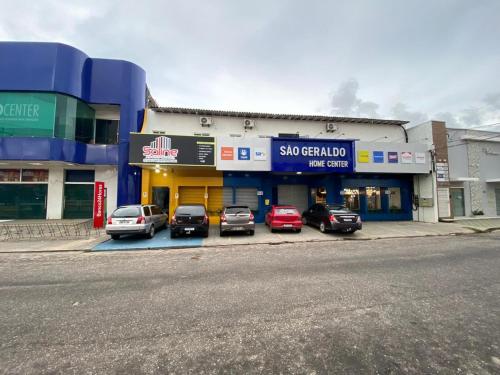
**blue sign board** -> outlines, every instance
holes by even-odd
[[[250,160],[250,148],[243,147],[239,147],[238,150],[238,160]]]
[[[384,152],[382,151],[373,151],[373,162],[376,163],[384,163]]]
[[[281,138],[272,138],[272,171],[283,172],[293,172],[352,173],[354,170],[354,162],[353,158],[354,152],[354,142],[349,140],[345,140]]]

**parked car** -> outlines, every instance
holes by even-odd
[[[302,220],[303,224],[314,226],[319,228],[321,232],[334,231],[340,231],[348,233],[353,233],[358,230],[362,229],[361,217],[344,206],[340,205],[314,204],[302,214]]]
[[[223,208],[220,218],[220,236],[230,232],[245,232],[253,236],[255,232],[255,223],[253,214],[248,206],[228,206]]]
[[[277,230],[293,230],[297,232],[300,232],[302,228],[301,216],[296,207],[288,205],[273,205],[270,210],[265,217],[265,224],[269,226],[272,232],[274,232]]]
[[[175,238],[182,234],[200,234],[204,237],[208,237],[209,231],[209,218],[205,206],[200,204],[184,204],[177,207],[171,221],[170,231],[171,238]]]
[[[153,205],[127,205],[119,207],[107,218],[106,233],[110,235],[112,239],[117,240],[119,239],[121,235],[136,234],[144,234],[149,238],[153,238],[157,230],[166,227],[168,222],[168,215],[162,211],[160,207]]]

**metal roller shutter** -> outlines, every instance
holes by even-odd
[[[223,190],[223,202],[224,206],[228,206],[233,204],[233,188],[231,187],[224,187]]]
[[[204,200],[205,191],[205,187],[192,187],[181,186],[179,189],[179,204],[205,204],[205,198]]]
[[[287,205],[292,205],[296,207],[300,213],[301,213],[307,209],[309,204],[308,199],[308,185],[278,185],[278,204]]]
[[[223,194],[222,187],[209,187],[208,190],[208,204],[207,202],[208,207],[207,208],[209,215],[213,216],[217,215],[222,211],[223,205]]]
[[[236,188],[235,191],[236,205],[247,205],[250,209],[255,211],[258,210],[258,203],[257,188]]]

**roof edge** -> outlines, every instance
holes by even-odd
[[[380,125],[396,125],[401,126],[408,123],[408,121],[385,119],[362,118],[338,116],[318,115],[290,114],[276,114],[270,113],[218,110],[192,108],[172,107],[151,107],[150,109],[156,112],[162,113],[185,114],[208,116],[239,117],[244,118],[277,119],[304,121],[328,121],[335,122],[358,123],[364,123]]]

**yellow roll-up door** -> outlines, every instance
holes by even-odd
[[[179,204],[205,204],[205,197],[204,199],[205,191],[205,187],[194,187],[181,186],[179,189]]]
[[[222,210],[223,206],[223,192],[222,187],[209,187],[208,190],[208,212],[210,216],[218,216]]]

